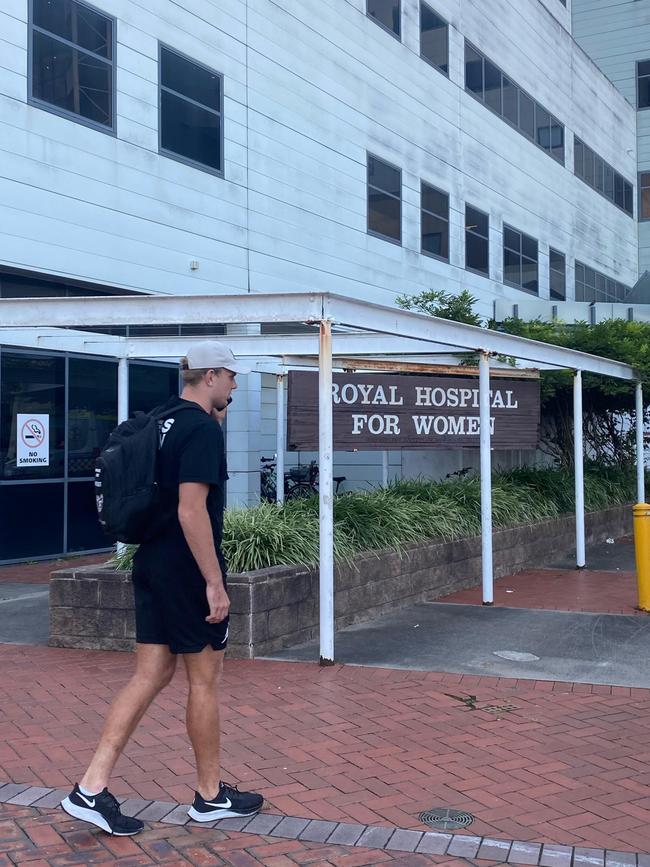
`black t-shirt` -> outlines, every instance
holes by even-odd
[[[206,505],[211,522],[217,556],[225,573],[225,562],[220,549],[222,540],[225,484],[227,473],[223,434],[220,425],[196,403],[172,396],[158,411],[163,412],[169,407],[169,413],[159,423],[160,438],[159,475],[164,510],[168,516],[165,534],[153,542],[166,548],[179,546],[183,552],[191,554],[178,519],[179,484],[186,482],[198,482],[208,484],[209,488]]]

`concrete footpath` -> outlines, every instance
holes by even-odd
[[[132,655],[4,643],[0,651],[0,865],[135,864],[325,865],[452,864],[628,865],[650,866],[650,692],[647,688],[406,669],[341,665],[322,669],[312,663],[279,660],[227,661],[223,684],[223,761],[225,779],[265,794],[264,812],[254,820],[226,820],[211,829],[188,823],[185,810],[195,787],[190,748],[183,727],[186,680],[182,670],[154,705],[116,769],[111,790],[126,800],[125,811],[147,819],[147,830],[136,838],[114,839],[69,818],[54,806],[88,762],[112,694],[128,679],[133,667]],[[496,605],[517,601],[525,609],[543,601],[546,608],[636,618],[643,629],[647,615],[634,613],[634,573],[620,567],[629,551],[622,542],[612,563],[594,572],[557,568],[530,572],[497,582]],[[433,831],[419,822],[420,811],[447,807],[468,813],[472,824],[457,831]],[[449,597],[453,605],[481,602],[475,590]],[[646,672],[648,659],[638,659],[638,673]]]

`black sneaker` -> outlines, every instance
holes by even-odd
[[[217,796],[211,800],[205,800],[197,791],[192,805],[188,811],[188,815],[197,822],[207,822],[229,817],[242,817],[251,816],[259,812],[263,804],[263,798],[260,794],[245,792],[239,792],[237,788],[221,782]]]
[[[69,815],[95,825],[109,834],[117,836],[128,836],[136,834],[144,829],[144,824],[141,820],[121,814],[118,800],[105,788],[97,795],[87,796],[80,792],[78,784],[76,782],[70,795],[61,802],[61,806]]]

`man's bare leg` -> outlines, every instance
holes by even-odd
[[[197,772],[197,790],[204,799],[214,798],[218,791],[221,773],[220,762],[220,724],[218,686],[223,664],[224,651],[218,651],[208,646],[199,653],[187,653],[183,655],[189,683],[189,691],[186,714],[187,731],[194,750]]]
[[[156,696],[171,680],[175,670],[177,657],[171,653],[167,645],[149,644],[136,644],[136,671],[129,682],[114,700],[109,711],[101,738],[93,758],[80,784],[83,789],[92,793],[98,793],[106,786],[114,766],[136,727]]]

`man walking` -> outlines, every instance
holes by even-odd
[[[180,398],[170,397],[160,424],[159,480],[165,519],[165,531],[139,547],[134,558],[133,574],[136,620],[136,670],[130,681],[112,703],[100,741],[88,770],[61,805],[68,814],[93,824],[113,835],[131,835],[143,830],[143,821],[122,814],[118,802],[107,787],[112,769],[151,702],[174,676],[178,655],[182,654],[189,684],[186,721],[197,767],[197,791],[188,815],[196,821],[213,821],[224,817],[253,815],[260,810],[264,799],[258,794],[241,792],[221,780],[218,687],[228,635],[229,598],[227,594],[226,565],[221,550],[226,469],[223,437],[218,419],[236,386],[236,373],[248,373],[225,344],[206,340],[193,346],[181,362],[184,387]]]

